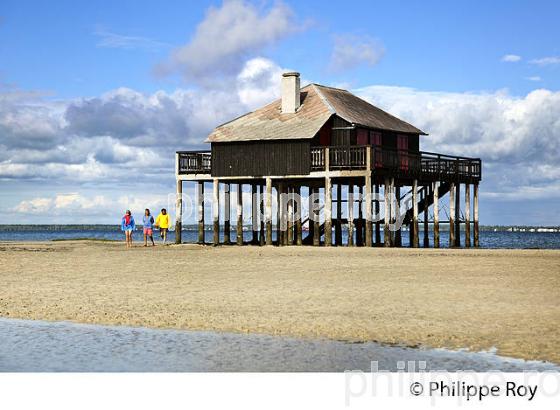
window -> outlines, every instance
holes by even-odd
[[[370,131],[370,144],[374,146],[381,146],[382,144],[382,135],[380,132],[374,131]]]
[[[408,136],[404,135],[398,135],[397,138],[397,149],[400,150],[404,150],[408,151]]]
[[[358,128],[357,131],[357,145],[367,145],[368,143],[368,131],[364,129],[360,128]]]
[[[406,135],[397,135],[397,145],[400,167],[400,169],[406,171],[409,169],[409,165],[408,136]]]
[[[370,131],[369,135],[370,139],[370,143],[373,147],[372,151],[373,155],[374,166],[377,168],[381,168],[383,165],[382,151],[380,149],[376,149],[376,147],[381,147],[382,143],[382,136],[381,132],[375,131]]]

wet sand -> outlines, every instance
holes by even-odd
[[[146,248],[140,246],[127,251],[122,244],[77,241],[45,243],[0,243],[0,317],[55,320],[148,327],[259,333],[299,337],[357,341],[374,341],[407,345],[485,350],[496,347],[500,355],[560,363],[560,251],[552,250],[377,249],[290,247],[285,248],[173,246]]]

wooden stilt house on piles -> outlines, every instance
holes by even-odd
[[[252,230],[250,243],[265,245],[277,244],[282,245],[342,245],[343,229],[347,232],[345,246],[401,246],[403,229],[391,230],[399,215],[410,236],[410,246],[419,247],[419,213],[423,218],[423,246],[430,246],[429,225],[433,226],[433,247],[440,247],[440,223],[449,223],[449,245],[455,247],[461,244],[460,225],[464,223],[464,246],[471,247],[471,223],[473,246],[479,246],[478,209],[478,189],[481,178],[481,159],[420,151],[420,137],[428,134],[376,107],[345,90],[314,84],[300,88],[299,73],[283,73],[281,99],[217,127],[207,138],[211,151],[177,151],[176,156],[177,208],[176,237],[181,242],[182,210],[181,195],[183,182],[197,183],[199,242],[204,243],[204,191],[206,183],[213,183],[213,244],[220,244],[220,226],[224,227],[223,242],[230,243],[230,192],[232,183],[237,185],[237,244],[243,244],[243,185],[251,186],[252,197]],[[306,215],[293,209],[299,205],[288,201],[287,206],[279,206],[275,216],[272,212],[273,195],[296,193],[301,194],[304,189],[313,200]],[[449,193],[449,206],[445,207],[446,221],[439,220],[440,200]],[[224,190],[224,215],[220,224],[220,188]],[[324,203],[323,217],[317,218],[319,211],[316,199],[319,194]],[[464,213],[460,212],[461,184],[465,195]],[[471,184],[474,192],[473,215],[471,220]],[[384,214],[376,219],[371,216],[378,214],[384,202]],[[406,198],[411,204],[404,213],[403,202]],[[343,219],[342,204],[346,203],[346,217]],[[277,225],[277,233],[273,236],[273,225]],[[370,194],[384,195],[372,198]],[[357,201],[358,212],[353,211]],[[337,188],[333,199],[333,186]]]

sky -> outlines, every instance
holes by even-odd
[[[303,81],[345,88],[429,133],[421,141],[421,150],[478,157],[483,159],[483,179],[480,189],[480,219],[482,224],[560,225],[560,25],[556,24],[560,9],[558,1],[527,1],[401,2],[359,1],[338,2],[246,1],[140,1],[52,2],[3,0],[0,6],[0,212],[5,223],[118,223],[125,208],[140,213],[146,207],[157,208],[174,203],[174,151],[209,148],[203,141],[215,126],[278,98],[281,72],[288,70],[300,71]]]

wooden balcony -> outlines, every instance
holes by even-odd
[[[412,152],[371,146],[318,146],[310,148],[310,165],[309,176],[319,172],[332,171],[355,170],[370,170],[376,174],[399,177],[432,180],[464,182],[477,182],[481,180],[481,160],[477,158],[460,157],[429,152]],[[177,155],[178,175],[199,174],[211,174],[211,151],[179,151]]]
[[[211,151],[177,151],[177,172],[179,175],[192,174],[210,174],[211,170]]]
[[[428,152],[412,152],[376,147],[371,147],[371,169],[376,173],[384,175],[390,175],[438,180],[452,180],[470,182],[481,181],[481,160],[477,158],[460,157]],[[335,146],[327,147],[311,147],[311,171],[325,171],[327,154],[329,159],[328,164],[329,170],[347,170],[368,169],[368,161],[367,146],[355,146],[347,147]]]

